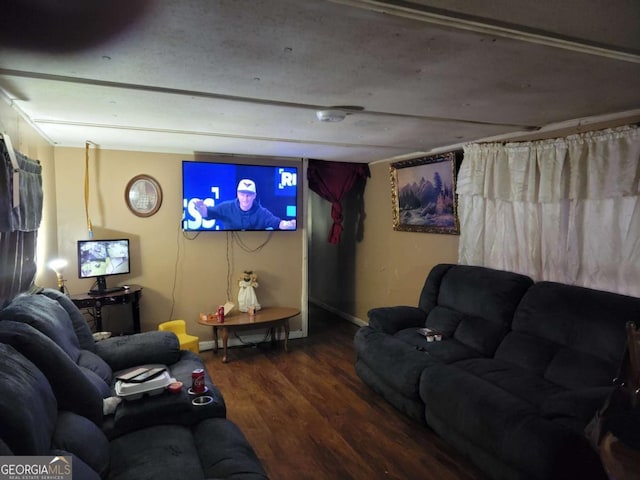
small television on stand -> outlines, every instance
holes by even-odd
[[[107,278],[112,276],[130,273],[130,248],[128,239],[106,239],[104,240],[78,240],[77,245],[78,273],[79,278],[95,278],[96,282],[95,286],[89,290],[89,294],[96,295],[106,294],[123,290],[125,287],[107,287]]]

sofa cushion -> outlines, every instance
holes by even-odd
[[[421,425],[425,425],[424,410],[424,404],[418,395],[406,396],[399,391],[388,386],[386,382],[379,377],[377,371],[372,370],[362,359],[356,357],[355,368],[356,372],[363,382],[369,386],[372,390],[380,395],[398,410]]]
[[[455,367],[471,375],[508,393],[536,409],[540,409],[541,406],[549,396],[558,394],[567,390],[530,371],[501,360],[489,358],[476,358],[455,362]]]
[[[78,340],[80,348],[85,350],[94,351],[95,349],[95,340],[87,322],[78,308],[68,296],[57,290],[46,288],[37,293],[57,301],[64,309],[67,313],[72,323],[74,331]]]
[[[101,480],[101,476],[78,457],[67,451],[58,449],[52,449],[50,452],[51,455],[60,456],[72,456],[72,468],[73,478],[85,480]]]
[[[46,377],[58,402],[58,407],[63,410],[68,410],[87,417],[100,426],[102,420],[102,389],[106,388],[107,393],[111,392],[107,384],[90,372],[95,378],[94,382],[87,383],[81,369],[70,359],[66,353],[49,338],[28,324],[6,320],[0,322],[0,343],[11,345],[26,358],[33,362],[36,366]]]
[[[538,410],[536,406],[473,374],[451,365],[437,365],[423,371],[420,384],[420,395],[425,401],[427,423],[431,414],[446,420],[447,425],[474,443],[481,445],[495,454],[499,452],[509,432],[520,425],[524,418],[536,415]]]
[[[420,326],[423,327],[425,326],[436,330],[442,333],[446,337],[453,337],[458,327],[462,322],[466,316],[465,314],[456,310],[443,306],[436,305],[430,310],[429,314],[428,321],[426,315],[423,322]]]
[[[93,352],[95,342],[91,339],[91,350],[81,349],[76,331],[83,331],[80,327],[75,327],[69,315],[69,310],[81,316],[78,310],[67,297],[62,298],[44,289],[43,294],[26,294],[18,296],[6,307],[0,311],[0,320],[8,320],[24,323],[36,329],[49,338],[68,355],[71,360],[79,366],[86,377],[101,393],[104,398],[111,395],[110,387],[112,371],[109,365],[101,358]],[[81,317],[77,322],[82,321],[87,329],[86,322]],[[56,297],[51,299],[45,292]]]
[[[112,371],[109,365],[100,357],[91,351],[80,349],[77,364],[82,367],[92,371],[104,381],[108,386],[111,382],[112,378]]]
[[[481,267],[458,265],[443,265],[435,267],[430,273],[420,296],[419,307],[427,311],[428,315],[424,326],[442,330],[446,335],[450,332],[455,339],[485,356],[492,356],[501,340],[509,329],[515,311],[523,295],[533,283],[529,277],[515,273]]]
[[[84,377],[84,379],[90,383],[100,394],[103,399],[112,396],[113,394],[111,387],[97,374],[94,371],[84,367],[77,366],[80,371]]]
[[[626,341],[625,324],[629,319],[640,318],[640,299],[596,290],[550,282],[540,282],[531,288],[524,297],[514,317],[512,331],[505,338],[496,352],[495,357],[538,373],[548,380],[569,389],[577,389],[610,385],[616,374],[623,355]]]
[[[0,384],[3,390],[0,396],[0,416],[1,434],[4,441],[15,455],[46,455],[49,451],[57,416],[57,402],[49,384],[44,376],[35,365],[15,350],[12,346],[0,344]]]
[[[590,448],[584,436],[567,427],[562,423],[541,416],[537,404],[543,395],[535,395],[531,401],[522,397],[524,390],[512,389],[516,379],[496,381],[501,375],[499,370],[494,375],[482,359],[477,359],[477,372],[473,373],[459,367],[459,363],[451,365],[437,365],[424,371],[421,378],[420,395],[429,401],[425,404],[425,415],[428,423],[445,439],[456,438],[457,445],[467,451],[483,451],[485,457],[498,458],[512,469],[519,472],[518,478],[545,480],[567,478],[602,478],[602,471],[597,454]],[[475,374],[484,369],[484,378]],[[512,391],[504,389],[506,383]],[[523,383],[532,378],[523,378]]]
[[[423,327],[426,317],[426,312],[419,308],[411,306],[394,306],[390,307],[381,307],[370,309],[368,312],[369,326],[377,330],[391,335],[400,330],[410,327]]]
[[[449,363],[468,358],[481,356],[480,352],[462,343],[455,338],[446,336],[440,341],[427,342],[424,335],[414,328],[410,328],[401,331],[395,334],[393,337],[407,344],[415,346],[419,350],[427,354],[435,360],[440,362]]]
[[[105,361],[114,372],[134,366],[155,363],[167,365],[171,365],[179,361],[181,357],[180,343],[176,335],[169,331],[150,331],[147,332],[129,335],[112,337],[96,343],[95,348],[96,354]]]
[[[428,353],[417,349],[414,345],[409,344],[404,340],[386,334],[369,327],[361,327],[356,333],[354,340],[356,349],[360,360],[368,365],[387,385],[405,396],[418,398],[419,379],[422,370],[438,361]],[[420,340],[419,335],[415,331],[416,343]]]
[[[198,451],[190,428],[178,425],[161,425],[131,432],[110,442],[110,455],[114,460],[111,466],[109,478],[113,480],[136,480],[141,478],[192,479],[200,479],[205,478]],[[215,444],[217,439],[213,439]]]
[[[25,294],[17,297],[7,306],[0,311],[0,320],[12,320],[29,324],[51,339],[68,354],[71,359],[76,363],[80,352],[79,343],[74,331],[72,323],[66,311],[57,301],[42,295],[33,295]]]
[[[192,427],[176,425],[161,425],[133,432],[115,439],[110,443],[112,463],[109,475],[109,480],[137,480],[142,478],[191,479],[227,479],[266,480],[267,476],[254,451],[242,433],[233,422],[226,419],[215,418],[203,420]]]
[[[60,411],[58,416],[54,433],[51,442],[52,448],[63,450],[71,453],[79,458],[102,477],[106,476],[109,466],[109,446],[107,438],[101,430],[92,422],[88,419],[70,412]],[[76,471],[73,476],[76,477]]]
[[[458,266],[454,264],[438,264],[431,269],[426,278],[418,299],[418,305],[417,307],[426,313],[430,312],[438,303],[438,298],[442,282],[446,274],[453,268]]]
[[[596,412],[604,403],[606,399],[611,392],[613,387],[608,386],[573,390],[565,390],[549,396],[545,398],[541,406],[541,415],[546,418],[553,419],[559,419],[563,421],[570,419],[575,419],[577,427],[581,432],[588,422],[592,419]]]
[[[237,426],[231,420],[215,418],[202,421],[193,428],[193,433],[196,447],[202,462],[205,478],[235,478],[235,472],[243,472],[246,479],[266,479],[266,474],[259,461],[253,449]]]
[[[6,443],[0,437],[0,456],[5,456],[14,455],[13,453]]]
[[[557,350],[557,344],[547,339],[538,337],[524,333],[520,331],[511,331],[505,337],[498,348],[496,352],[495,358],[512,364],[542,376],[544,376],[547,366],[553,358]]]

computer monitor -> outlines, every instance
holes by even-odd
[[[107,287],[107,277],[117,275],[130,273],[130,248],[128,239],[111,239],[107,240],[80,240],[77,242],[78,274],[79,278],[96,278],[96,287],[91,289],[89,293],[107,293],[111,291],[121,290],[123,287]]]

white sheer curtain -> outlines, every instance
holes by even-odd
[[[533,142],[498,144],[473,144],[466,147],[457,182],[460,224],[459,263],[485,266],[524,273],[537,280],[550,280],[636,296],[640,296],[640,129],[629,126],[619,128],[573,135],[567,138]]]

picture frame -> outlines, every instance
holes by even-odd
[[[460,231],[457,207],[456,182],[457,174],[461,157],[461,152],[448,152],[439,154],[395,162],[390,165],[390,179],[392,192],[393,224],[394,230],[399,231],[460,235]]]

